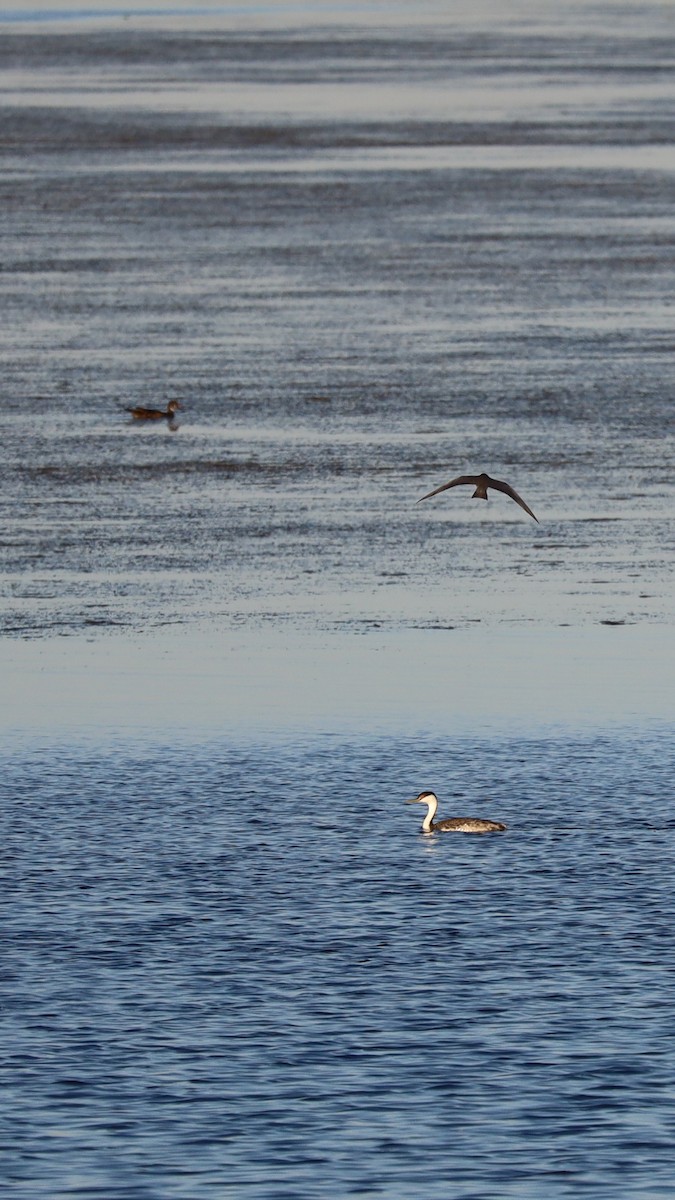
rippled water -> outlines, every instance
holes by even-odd
[[[204,616],[225,624],[262,619],[329,628],[374,621],[390,625],[673,621],[673,205],[675,201],[673,34],[664,8],[621,6],[611,20],[590,4],[560,15],[543,3],[497,17],[489,6],[451,16],[444,6],[420,7],[419,24],[376,8],[320,10],[323,25],[264,28],[227,15],[180,29],[160,22],[13,27],[2,43],[3,411],[2,457],[7,484],[0,531],[6,552],[2,628],[26,636],[98,626],[132,629]],[[416,507],[418,497],[456,474],[483,470],[514,483],[540,519],[539,527],[502,496],[478,504],[462,489]],[[178,430],[132,427],[125,404],[163,405],[170,396],[185,403]]]
[[[673,31],[668,4],[498,4],[161,6],[0,11],[0,267],[3,282],[0,662],[6,689],[0,716],[3,1088],[0,1134],[7,1196],[149,1199],[381,1197],[389,1200],[671,1196],[675,1174],[672,901],[674,664],[673,513]],[[444,815],[489,815],[509,825],[501,836],[424,838],[408,796],[436,788]],[[418,497],[457,474],[484,471],[513,483],[538,516],[538,525],[503,494],[481,503],[459,488],[417,506]],[[176,425],[135,426],[124,407],[176,397],[184,404]]]
[[[10,803],[2,839],[6,1109],[2,1122],[4,1177],[12,1193],[36,1196],[579,1196],[669,1196],[675,1171],[672,1008],[673,743],[668,735],[575,738],[341,740],[327,735],[292,745],[143,746],[136,744],[26,746],[1,761]],[[447,812],[471,811],[504,819],[510,830],[490,838],[419,836],[420,812],[402,804],[420,785],[437,786]]]

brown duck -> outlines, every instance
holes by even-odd
[[[133,420],[159,420],[164,419],[173,420],[176,411],[182,408],[181,404],[176,400],[171,400],[167,405],[166,410],[142,407],[127,407],[126,409],[132,416]]]

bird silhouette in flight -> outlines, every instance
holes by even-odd
[[[487,492],[489,488],[502,492],[512,499],[522,508],[538,523],[538,519],[533,512],[512,486],[505,482],[492,478],[484,472],[479,475],[462,475],[437,488],[420,498],[418,503],[434,496],[450,488],[461,485],[470,485],[475,487],[472,498],[488,499]]]

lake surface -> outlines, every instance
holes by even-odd
[[[673,480],[675,111],[673,10],[666,4],[485,3],[160,5],[80,5],[0,8],[0,265],[3,283],[0,538],[0,772],[2,839],[3,1196],[118,1200],[344,1200],[672,1197],[675,1174],[675,1044],[673,916],[675,625]],[[438,790],[442,815],[493,816],[509,829],[492,837],[421,836],[422,810],[403,803],[426,787]],[[415,503],[443,481],[484,470],[514,485],[539,523],[501,493],[480,502],[464,487]],[[125,409],[181,401],[177,421],[139,426]]]
[[[7,489],[0,519],[6,562],[1,626],[13,634],[42,636],[94,627],[135,630],[204,617],[222,626],[265,621],[331,629],[393,626],[673,621],[673,205],[675,201],[673,34],[667,8],[618,6],[612,19],[585,3],[566,16],[535,3],[499,22],[491,5],[448,16],[447,5],[423,7],[419,26],[378,6],[320,9],[322,23],[289,22],[261,28],[261,15],[162,20],[6,23],[1,47],[3,291],[0,343],[5,385],[2,457]],[[465,487],[417,505],[419,497],[454,476],[483,470],[512,483],[539,517],[539,526],[503,495],[473,502]],[[170,397],[184,403],[177,429],[134,426],[124,406],[165,404]]]
[[[429,738],[320,736],[249,747],[222,737],[200,745],[109,738],[108,743],[24,745],[1,761],[9,802],[3,838],[5,1113],[1,1123],[6,1194],[40,1196],[265,1197],[378,1196],[669,1196],[675,1169],[673,1006],[673,741],[669,730],[633,735]],[[507,833],[482,837],[419,835],[422,811],[402,803],[422,787],[437,787],[448,812],[497,817],[509,825]]]

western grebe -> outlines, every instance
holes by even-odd
[[[508,827],[500,822],[478,818],[446,818],[437,822],[433,820],[438,807],[438,799],[433,791],[423,791],[417,796],[406,801],[406,803],[422,803],[427,804],[428,808],[421,830],[426,834],[446,831],[464,833],[484,833],[498,831],[503,831]]]
[[[488,488],[492,488],[506,494],[522,508],[538,523],[538,520],[533,512],[514,489],[508,483],[491,478],[488,474],[482,473],[476,476],[464,475],[456,478],[421,497],[418,503],[434,496],[450,488],[460,485],[470,485],[475,487],[472,498],[488,499],[487,492]]]
[[[126,410],[131,414],[133,419],[138,420],[158,420],[165,419],[172,420],[176,411],[181,409],[182,405],[176,400],[171,400],[167,405],[166,411],[153,408],[140,407],[127,407]]]

